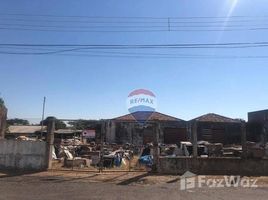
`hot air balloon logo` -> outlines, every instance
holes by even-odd
[[[157,103],[156,97],[154,93],[148,90],[144,89],[138,89],[133,91],[128,95],[127,102],[127,108],[128,110],[138,122],[142,123],[146,122],[155,111],[156,111]]]

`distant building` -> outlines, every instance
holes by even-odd
[[[253,141],[258,142],[264,139],[262,135],[266,135],[265,134],[263,134],[265,129],[263,128],[266,128],[266,133],[267,136],[268,123],[268,110],[261,110],[259,111],[249,112],[248,115],[247,135],[249,140]],[[265,139],[267,140],[267,138]]]
[[[197,121],[197,139],[207,141],[213,143],[221,143],[225,144],[240,143],[241,141],[241,121],[239,120],[230,118],[216,114],[212,113],[208,113],[210,114],[203,115],[194,119],[193,119],[188,123],[192,124]]]
[[[187,126],[187,122],[178,118],[163,114],[158,112],[154,112],[147,120],[145,126],[140,126],[138,122],[135,119],[132,114],[129,114],[109,120],[106,125],[106,141],[110,143],[129,143],[137,145],[141,145],[153,142],[156,135],[155,124],[159,123],[160,127],[159,142],[169,144],[174,144],[188,139]]]
[[[30,125],[26,126],[20,125],[12,125],[10,126],[9,126],[6,134],[6,138],[9,139],[14,139],[19,137],[20,136],[24,136],[30,138],[40,138],[41,134],[42,127],[40,126]],[[57,129],[59,130],[55,130],[54,135],[55,140],[60,139],[70,139],[75,137],[79,137],[80,138],[82,131],[83,130],[64,129]],[[45,125],[43,128],[43,134],[41,135],[46,136],[47,134],[47,128]]]
[[[5,136],[5,138],[10,139],[14,139],[20,136],[23,136],[31,138],[36,138],[41,136],[41,132],[42,128],[41,126],[37,126],[29,125],[25,126],[21,125],[13,125],[9,126]],[[43,135],[47,134],[46,133],[46,126],[44,126],[43,129]]]
[[[82,130],[66,129],[57,129],[59,130],[55,130],[54,134],[55,136],[55,140],[56,138],[59,139],[70,139],[75,138],[73,137],[80,138],[81,136]]]
[[[268,109],[266,110],[265,110],[250,112],[248,114],[248,122],[255,122],[263,124],[268,123]]]

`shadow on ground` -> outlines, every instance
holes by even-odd
[[[118,185],[127,185],[138,182],[140,180],[148,176],[153,175],[149,173],[144,173],[146,174],[137,175],[139,176],[132,177],[117,184]]]
[[[25,171],[9,170],[0,170],[0,179],[3,178],[14,177],[18,176],[27,175],[37,174],[43,171]]]

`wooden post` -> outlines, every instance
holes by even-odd
[[[193,142],[192,140],[193,144],[192,143],[193,147],[193,157],[196,158],[198,157],[198,153],[197,138],[197,125],[198,125],[197,121],[195,121],[192,128],[192,132]]]
[[[52,157],[54,141],[55,122],[55,118],[54,117],[50,117],[46,120],[48,120],[47,131],[47,161],[48,163],[47,167],[48,169],[52,169]]]
[[[247,143],[246,132],[246,124],[245,122],[241,122],[241,137],[242,153],[242,158],[246,158],[247,156],[247,148],[246,141]]]

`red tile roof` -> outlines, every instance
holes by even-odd
[[[158,112],[154,112],[148,119],[148,121],[157,121],[155,120],[162,121],[184,121],[184,120],[177,118],[164,114]],[[120,121],[136,121],[132,114],[126,114],[128,115],[121,116],[113,119],[113,120]]]
[[[207,113],[209,114],[203,115],[201,116],[191,120],[191,121],[208,122],[216,122],[233,123],[241,123],[241,121],[237,119],[234,119],[223,116],[217,114],[211,113]]]

